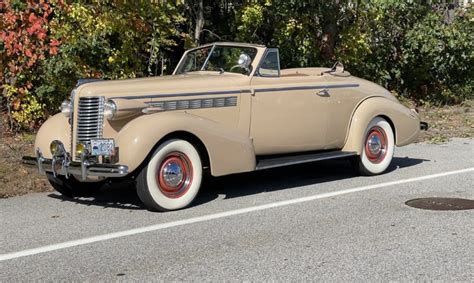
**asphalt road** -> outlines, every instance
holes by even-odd
[[[354,176],[347,161],[329,161],[212,179],[207,181],[196,204],[189,209],[167,213],[152,213],[142,209],[133,190],[126,186],[116,189],[108,188],[95,198],[65,199],[54,193],[35,194],[0,200],[0,281],[37,280],[167,280],[209,280],[218,281],[267,280],[290,281],[303,280],[360,281],[419,280],[472,281],[474,277],[474,210],[454,211],[435,211],[415,209],[404,204],[407,200],[424,197],[449,197],[474,198],[474,140],[456,139],[444,145],[417,144],[397,149],[389,174],[373,177]]]

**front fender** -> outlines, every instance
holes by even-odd
[[[61,112],[47,119],[47,120],[40,128],[36,136],[35,143],[35,149],[39,148],[45,158],[53,158],[50,149],[50,145],[52,141],[57,140],[62,142],[67,152],[71,152],[71,138],[70,134],[71,130],[70,125],[67,118]]]
[[[345,145],[342,151],[352,151],[360,154],[362,151],[367,126],[372,119],[378,116],[388,118],[394,127],[395,135],[395,142],[397,146],[403,146],[415,141],[419,134],[420,130],[420,120],[418,115],[401,104],[397,101],[382,97],[372,97],[362,101],[355,111],[352,117],[350,126]]]
[[[255,170],[256,162],[253,145],[249,137],[240,134],[237,130],[207,119],[184,112],[167,112],[163,113],[157,113],[138,117],[127,124],[119,133],[115,141],[119,147],[119,163],[129,167],[130,172],[138,168],[159,141],[165,136],[174,132],[187,132],[194,135],[200,139],[206,147],[209,157],[212,175],[218,176]]]

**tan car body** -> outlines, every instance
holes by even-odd
[[[258,156],[326,150],[337,150],[361,153],[367,124],[375,117],[381,116],[388,120],[394,130],[396,146],[402,146],[413,142],[419,133],[420,121],[417,114],[403,106],[385,89],[371,82],[352,76],[346,72],[323,73],[329,68],[282,69],[279,77],[262,77],[257,74],[259,63],[268,49],[262,46],[232,43],[217,43],[223,45],[255,47],[258,53],[252,63],[252,71],[249,75],[203,71],[162,77],[96,82],[81,85],[75,89],[73,105],[78,105],[79,98],[101,96],[116,103],[118,110],[113,120],[104,119],[102,137],[114,139],[119,150],[117,164],[127,165],[130,173],[139,168],[162,141],[177,136],[199,143],[208,159],[211,175],[218,176],[255,170]],[[35,147],[40,149],[45,158],[51,158],[50,145],[53,140],[61,141],[75,159],[76,127],[70,125],[67,117],[60,113],[47,120],[38,132]],[[213,99],[214,106],[192,109],[189,105],[194,101],[204,105],[207,99]],[[165,110],[163,102],[172,105],[185,105],[180,109]],[[77,112],[74,108],[72,122],[77,121]]]

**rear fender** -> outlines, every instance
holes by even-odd
[[[363,101],[354,112],[351,122],[346,142],[342,150],[356,152],[359,154],[362,152],[367,126],[373,118],[379,116],[388,120],[394,130],[395,142],[397,146],[403,146],[415,141],[419,134],[420,120],[418,115],[398,102],[384,97],[372,97]]]
[[[157,113],[138,117],[127,124],[119,133],[116,139],[116,142],[119,148],[119,163],[129,167],[130,172],[136,169],[145,161],[147,157],[155,148],[158,142],[166,136],[175,132],[187,132],[197,137],[205,146],[209,156],[211,171],[212,176],[218,176],[242,172],[246,172],[255,170],[256,162],[253,145],[249,137],[244,136],[236,130],[207,119],[184,112],[166,112],[164,113]]]

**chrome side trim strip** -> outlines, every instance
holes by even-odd
[[[184,93],[168,94],[158,94],[138,96],[122,96],[112,97],[109,99],[125,99],[129,100],[142,99],[167,98],[179,97],[196,96],[219,95],[238,94],[249,93],[253,92],[249,89],[245,89],[243,90],[221,91],[195,92]],[[338,85],[328,85],[306,86],[285,87],[279,88],[257,88],[253,91],[257,92],[284,91],[298,90],[327,89],[348,88],[359,87],[359,84],[342,84]]]
[[[344,88],[359,87],[359,84],[342,84],[340,85],[328,85],[308,86],[297,86],[293,87],[275,88],[267,88],[255,89],[256,92],[274,92],[283,91],[300,90],[304,90],[329,89]]]
[[[128,96],[112,97],[109,99],[125,99],[129,100],[142,99],[165,98],[181,97],[194,96],[218,95],[226,95],[233,94],[250,93],[250,90],[237,90],[233,91],[219,91],[197,92],[186,93],[168,94],[156,94],[152,95],[136,96]]]
[[[149,102],[145,103],[150,107],[145,109],[145,113],[152,112],[156,112],[178,110],[196,109],[211,108],[232,107],[237,106],[238,96],[232,96],[230,97],[209,98],[203,99],[182,100],[164,101]]]

